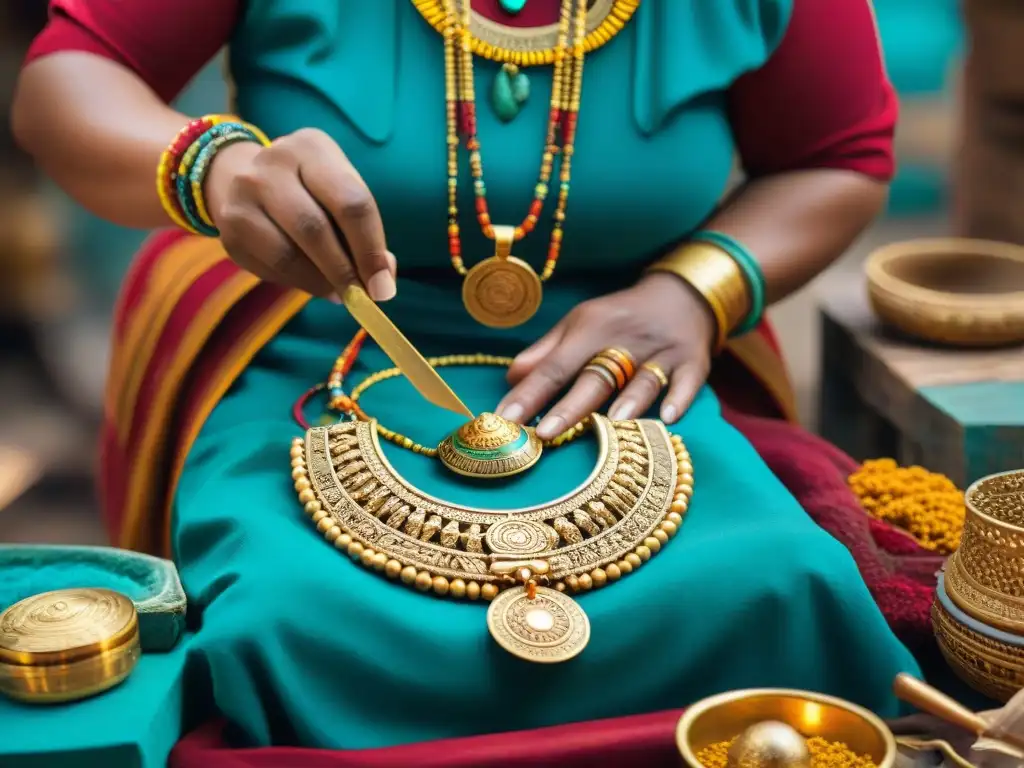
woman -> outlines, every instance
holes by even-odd
[[[687,234],[703,226],[708,247],[762,276],[768,304],[801,287],[841,253],[882,207],[892,167],[891,138],[895,113],[867,0],[774,0],[594,2],[586,18],[572,2],[491,0],[471,3],[187,0],[55,0],[51,27],[39,38],[21,79],[14,123],[21,141],[64,188],[96,213],[131,227],[160,227],[169,220],[152,185],[160,155],[189,119],[164,104],[226,42],[241,116],[276,139],[269,147],[241,140],[217,152],[199,191],[220,242],[173,233],[155,236],[129,276],[120,305],[106,439],[105,491],[114,529],[125,547],[172,549],[200,624],[193,651],[222,711],[252,744],[377,747],[650,711],[740,686],[781,685],[831,692],[892,715],[891,679],[916,663],[886,624],[848,551],[813,523],[778,478],[799,486],[800,469],[777,454],[776,477],[744,436],[725,421],[715,391],[745,411],[792,417],[790,392],[769,333],[762,324],[715,361],[716,391],[704,385],[722,334],[755,314],[753,288],[736,289],[742,305],[735,319],[684,265],[658,255],[695,252]],[[416,594],[342,558],[298,515],[282,452],[298,431],[288,408],[310,385],[323,380],[356,325],[337,302],[307,299],[338,294],[359,281],[425,354],[516,355],[507,377],[492,367],[455,367],[445,375],[476,411],[498,407],[505,418],[524,424],[543,413],[536,433],[548,439],[606,404],[616,420],[657,414],[687,442],[697,477],[692,507],[677,537],[638,574],[580,599],[592,626],[591,646],[577,660],[553,667],[526,664],[488,645],[481,606]],[[492,225],[519,222],[537,183],[535,158],[543,151],[550,67],[508,68],[492,60],[529,48],[555,27],[588,43],[560,47],[566,100],[552,102],[556,135],[571,148],[572,201],[560,216],[557,174],[550,180],[557,236],[543,218],[515,244],[515,255],[537,268],[557,266],[533,319],[505,331],[475,323],[460,302],[458,266],[472,267],[507,236]],[[386,442],[383,452],[409,483],[445,500],[495,509],[548,502],[584,480],[594,463],[593,440],[585,436],[545,454],[530,473],[502,482],[466,484],[426,457]],[[358,404],[386,427],[433,444],[462,422],[423,403],[402,379],[371,387]],[[445,171],[447,147],[482,145],[487,184]],[[345,388],[391,363],[367,343],[345,378]],[[896,582],[877,559],[863,571],[879,598],[914,586]],[[737,152],[749,180],[723,202]],[[586,76],[578,105],[579,73],[563,62],[584,59]],[[752,440],[763,425],[747,420]]]

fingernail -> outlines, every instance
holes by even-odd
[[[634,407],[634,403],[628,400],[615,404],[609,414],[609,418],[613,420],[613,421],[628,418]]]
[[[565,427],[565,419],[557,415],[547,415],[540,423],[537,428],[536,432],[538,436],[543,439],[547,439],[555,437],[563,431]]]
[[[674,405],[668,404],[662,408],[662,420],[667,423],[674,423],[678,417],[678,410]]]
[[[391,299],[396,295],[397,289],[396,282],[388,270],[381,270],[370,277],[367,283],[367,288],[370,296],[374,301],[381,302],[387,301]]]
[[[339,305],[343,304],[342,300],[338,294],[334,293],[325,297],[330,303],[334,304]]]
[[[509,421],[520,423],[525,411],[522,406],[516,403],[513,403],[500,409],[498,414]]]

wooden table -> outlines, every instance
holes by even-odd
[[[819,421],[821,434],[859,460],[889,455],[904,464],[916,464],[946,474],[962,487],[987,474],[1024,467],[1024,347],[983,350],[948,349],[909,339],[881,325],[870,310],[864,284],[845,280],[826,291],[819,312],[822,329],[822,391]]]

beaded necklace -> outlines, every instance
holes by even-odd
[[[483,325],[499,328],[515,327],[529,320],[541,306],[542,283],[553,275],[560,252],[571,177],[571,167],[582,85],[586,15],[586,0],[562,0],[548,121],[538,180],[528,212],[518,227],[492,224],[487,201],[476,114],[469,0],[445,0],[444,46],[448,161],[448,234],[451,263],[458,274],[464,276],[463,301],[470,315]],[[460,138],[469,154],[469,163],[474,185],[476,217],[484,235],[495,242],[495,255],[467,269],[463,261],[457,200]],[[560,155],[559,189],[547,259],[540,275],[527,263],[511,255],[512,245],[534,230],[547,198],[556,155]]]

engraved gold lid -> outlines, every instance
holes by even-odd
[[[481,478],[493,478],[510,476],[526,470],[536,463],[542,453],[542,443],[531,428],[518,425],[492,413],[483,413],[467,423],[446,438],[438,447],[438,457],[452,471],[467,476]]]
[[[132,600],[111,590],[87,588],[52,591],[22,600],[0,614],[0,691],[14,698],[31,702],[67,701],[89,696],[112,687],[123,680],[133,669],[140,653],[137,614]]]

